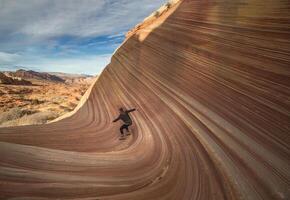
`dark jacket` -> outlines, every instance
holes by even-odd
[[[112,121],[115,122],[119,120],[122,120],[125,124],[130,125],[132,124],[132,121],[129,115],[129,113],[134,111],[137,109],[132,109],[124,111],[124,113],[122,113],[114,120]]]

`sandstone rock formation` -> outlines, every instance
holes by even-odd
[[[161,199],[184,200],[199,199],[203,200],[240,199],[289,199],[290,175],[290,52],[289,30],[290,12],[290,2],[285,0],[267,1],[258,0],[254,1],[198,1],[184,0],[175,4],[153,20],[148,19],[130,34],[124,43],[115,53],[111,61],[86,95],[76,111],[72,115],[51,124],[0,129],[0,198],[20,199],[80,199],[91,200],[100,199],[147,200]],[[133,114],[133,134],[125,141],[118,141],[118,125],[111,123],[121,105],[127,108],[135,107],[139,110]]]

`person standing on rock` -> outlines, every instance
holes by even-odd
[[[125,123],[120,127],[121,137],[120,139],[123,139],[124,138],[124,134],[123,130],[126,129],[127,133],[127,135],[130,135],[128,127],[132,125],[132,121],[129,115],[129,113],[135,111],[136,109],[125,110],[122,108],[120,108],[119,111],[120,112],[119,116],[115,119],[114,118],[113,122],[118,122],[116,121],[121,120]]]

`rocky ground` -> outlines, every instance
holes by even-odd
[[[94,79],[92,77],[90,81],[78,81],[66,83],[50,81],[49,80],[29,79],[29,81],[34,85],[20,85],[0,84],[0,126],[12,126],[34,124],[39,124],[46,123],[66,113],[71,111],[76,107],[82,96],[86,91]]]

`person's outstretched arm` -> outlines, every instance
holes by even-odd
[[[127,113],[135,111],[136,109],[135,108],[133,109],[127,110]]]
[[[114,119],[113,122],[115,122],[119,120],[120,118],[120,116],[117,117],[119,118]]]

